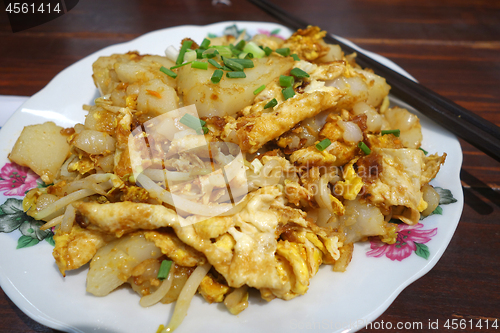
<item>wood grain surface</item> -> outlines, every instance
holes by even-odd
[[[500,125],[500,1],[490,0],[298,0],[275,0],[276,4],[332,33],[345,37],[362,47],[391,59],[415,77],[423,84],[494,123]],[[213,5],[211,0],[135,0],[81,0],[76,7],[64,16],[40,26],[22,32],[12,33],[5,13],[0,13],[0,95],[32,95],[41,89],[60,71],[82,58],[106,46],[130,40],[152,30],[187,24],[203,25],[228,20],[265,21],[275,22],[273,18],[243,0],[233,0],[231,5]],[[426,275],[407,287],[377,321],[392,322],[424,322],[439,320],[442,324],[448,319],[500,319],[500,164],[462,141],[464,157],[461,175],[465,197],[465,207],[457,230],[448,248],[436,266]],[[27,318],[0,290],[0,332],[55,332]],[[462,332],[500,332],[483,328]],[[401,329],[393,332],[416,332]]]

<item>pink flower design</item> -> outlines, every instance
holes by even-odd
[[[29,168],[20,166],[14,163],[6,163],[0,171],[0,191],[6,191],[3,195],[10,196],[24,196],[25,192],[37,186],[37,182],[38,176],[32,171]]]
[[[257,30],[259,34],[263,34],[269,36],[277,37],[283,40],[285,40],[286,39],[276,33],[272,33],[275,31],[271,31],[262,29],[259,29]]]
[[[429,242],[433,236],[437,235],[437,228],[426,230],[420,230],[423,226],[423,224],[419,223],[412,226],[404,224],[398,224],[397,228],[398,234],[396,239],[396,243],[390,245],[382,242],[378,237],[370,240],[371,250],[367,252],[367,256],[378,257],[387,256],[389,259],[401,261],[410,256],[412,252],[416,252],[420,256],[426,259],[429,255],[427,246],[422,244]]]

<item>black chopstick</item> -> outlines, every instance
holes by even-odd
[[[498,161],[500,161],[500,128],[494,124],[460,106],[452,101],[413,81],[389,68],[327,33],[325,42],[338,44],[346,53],[357,52],[356,61],[360,66],[371,69],[377,74],[384,77],[392,88],[391,93],[410,105],[434,121]],[[284,25],[294,30],[307,28],[308,23],[290,14],[278,6],[266,0],[247,0],[274,17]]]

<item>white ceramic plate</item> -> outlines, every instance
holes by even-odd
[[[449,158],[432,184],[450,190],[458,202],[443,207],[443,215],[433,215],[422,221],[424,227],[416,231],[427,230],[428,239],[420,240],[425,246],[416,246],[425,257],[427,247],[429,255],[426,260],[412,251],[409,257],[401,261],[389,259],[383,252],[381,257],[371,257],[366,254],[370,249],[370,242],[356,244],[353,259],[346,273],[332,273],[330,266],[324,266],[312,280],[307,294],[289,301],[275,300],[269,303],[252,296],[249,307],[237,316],[230,315],[221,304],[208,304],[200,296],[194,299],[184,322],[177,332],[265,332],[315,330],[335,332],[354,332],[382,314],[405,287],[429,271],[437,262],[445,250],[457,226],[463,207],[463,197],[459,179],[462,155],[457,137],[420,115],[424,138],[423,147],[430,152],[447,153]],[[21,232],[17,230],[10,233],[0,233],[0,283],[2,288],[17,306],[34,320],[55,329],[72,332],[155,332],[159,325],[166,323],[173,310],[171,305],[158,304],[150,308],[140,308],[138,296],[129,289],[122,288],[103,298],[93,296],[85,292],[86,267],[70,272],[65,279],[60,274],[51,255],[52,247],[46,241],[31,247],[16,249]],[[8,163],[7,156],[23,127],[51,120],[62,126],[71,126],[84,120],[83,104],[91,104],[98,94],[91,77],[91,65],[100,56],[137,50],[143,53],[162,54],[168,45],[178,45],[185,36],[200,42],[209,33],[222,34],[225,27],[234,24],[253,35],[260,29],[270,31],[281,28],[280,35],[286,37],[291,33],[288,29],[276,24],[256,22],[225,22],[206,26],[184,26],[155,31],[129,42],[108,47],[87,57],[62,71],[42,90],[31,98],[17,111],[0,131],[0,167]],[[383,57],[374,55],[378,60],[400,72],[405,71]],[[5,187],[0,189],[0,203],[17,196],[1,196],[7,193]],[[11,171],[3,169],[4,175]],[[399,251],[393,248],[390,252]]]

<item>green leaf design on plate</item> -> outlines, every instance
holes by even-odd
[[[434,188],[438,193],[440,196],[440,200],[439,204],[449,204],[457,202],[457,199],[454,198],[450,190],[441,188],[442,187],[434,187]]]
[[[1,205],[0,206],[1,211],[2,209],[3,214],[9,214],[7,215],[14,214],[20,212],[24,213],[22,206],[22,200],[13,198],[9,198]]]
[[[33,219],[30,221],[26,221],[24,222],[20,225],[19,229],[24,236],[28,236],[32,238],[38,239],[39,241],[44,239],[53,233],[49,230],[40,230],[41,223]]]
[[[417,246],[416,247],[415,253],[419,256],[427,260],[430,255],[430,253],[429,249],[427,245],[415,242],[413,243]]]
[[[53,234],[52,234],[45,238],[46,241],[53,246],[55,246],[55,242],[53,238]]]
[[[441,215],[443,214],[443,211],[441,206],[438,206],[432,213],[432,214],[436,214]]]
[[[33,246],[39,243],[39,241],[38,239],[23,235],[18,240],[18,244],[16,248],[17,249],[19,249]]]
[[[22,209],[22,200],[13,198],[9,198],[4,204],[0,205],[0,232],[10,233],[20,227],[23,222],[32,220],[32,218],[26,215]]]

